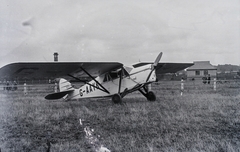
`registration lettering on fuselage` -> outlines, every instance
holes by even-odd
[[[90,93],[94,91],[98,88],[99,88],[99,85],[96,83],[92,83],[92,86],[87,84],[87,86],[86,84],[84,89],[84,85],[80,90],[79,88],[79,95],[82,97],[86,92],[86,94]]]

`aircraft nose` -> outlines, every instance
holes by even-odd
[[[157,79],[156,74],[154,71],[152,74],[152,78],[151,78],[153,82],[155,81],[156,83]]]

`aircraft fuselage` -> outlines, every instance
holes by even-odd
[[[153,65],[150,64],[136,68],[132,68],[131,71],[124,74],[123,73],[122,78],[119,74],[118,77],[113,78],[109,77],[107,80],[108,73],[103,74],[95,78],[95,80],[99,82],[109,93],[103,91],[96,88],[101,87],[93,80],[92,79],[89,83],[92,85],[86,84],[75,90],[67,96],[67,99],[73,99],[99,97],[104,97],[111,96],[117,93],[131,92],[131,90],[136,89],[138,89],[138,87],[141,87],[146,84],[151,83],[156,81],[156,74],[154,69],[153,73],[151,67]],[[120,76],[121,78],[121,83],[120,80]]]

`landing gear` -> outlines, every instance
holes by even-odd
[[[117,104],[122,103],[122,98],[120,94],[114,94],[112,97],[112,101]]]
[[[149,101],[156,101],[156,96],[153,91],[148,91],[148,90],[144,85],[143,89],[144,87],[144,90],[140,89],[139,90],[147,99]]]
[[[156,97],[154,93],[155,92],[150,91],[147,93],[147,97],[145,97],[149,100],[147,101],[156,101]]]

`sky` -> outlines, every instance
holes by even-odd
[[[154,61],[160,51],[164,53],[160,62],[179,62],[210,61],[212,65],[225,64],[229,64],[240,65],[240,0],[170,0],[92,0],[88,1],[84,0],[24,0],[18,1],[0,0],[0,67],[7,64],[15,62],[49,62],[53,61],[53,53],[58,51],[59,57],[59,61],[69,61],[74,62],[89,61],[120,62],[126,64],[148,61]]]

